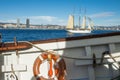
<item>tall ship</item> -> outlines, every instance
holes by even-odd
[[[13,42],[0,42],[0,80],[119,80],[120,78],[120,63],[119,65],[120,59],[120,32],[110,32],[112,33],[94,34],[80,36],[63,38],[55,39],[44,40],[30,41],[17,41],[15,37]],[[0,39],[2,39],[2,36],[0,36]]]
[[[74,15],[69,15],[68,23],[67,27],[67,31],[73,33],[91,33],[91,31],[92,31],[94,27],[93,28],[94,24],[93,26],[93,20],[92,22],[91,18],[84,16],[82,21],[82,25],[80,25],[80,22],[81,16],[77,17],[79,18],[78,23],[79,21],[79,26],[77,27],[75,27],[75,20]],[[88,25],[85,23],[88,22]]]

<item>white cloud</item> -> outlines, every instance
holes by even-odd
[[[108,19],[110,20],[106,20],[106,22],[120,22],[120,19]]]
[[[57,17],[47,16],[31,16],[28,18],[35,20],[45,20],[49,22],[51,22],[55,20],[56,18]]]
[[[107,19],[109,20],[105,20],[104,22],[115,25],[120,25],[120,19]]]
[[[104,26],[113,26],[120,25],[120,18],[113,18],[111,19],[105,19],[95,23],[97,24],[95,25]]]
[[[7,23],[5,22],[10,23],[16,23],[18,21],[14,19],[11,20],[0,20],[0,22],[4,22]]]
[[[46,24],[44,25],[48,24],[59,25],[66,25],[67,21],[56,17],[50,16],[30,16],[28,17],[20,17],[19,20],[20,18],[20,23],[21,23],[25,24],[26,22],[26,20],[27,18],[30,19],[30,24],[40,25],[41,24]],[[2,22],[7,23],[5,22],[10,23],[17,23],[17,17],[16,19],[12,19],[0,20],[0,22]]]
[[[107,17],[114,16],[115,13],[113,12],[101,12],[103,13],[99,13],[91,15],[89,16],[92,18],[98,18]]]
[[[55,24],[62,25],[66,24],[65,20],[61,19],[57,18],[59,17],[49,16],[29,16],[27,17],[23,17],[24,19],[29,18],[30,19],[30,23],[33,24]]]
[[[49,24],[62,25],[66,25],[66,22],[68,21],[58,18],[59,17],[49,16],[25,16],[16,18],[13,19],[9,18],[2,20],[0,20],[0,22],[4,22],[13,23],[17,23],[17,19],[19,18],[20,19],[20,23],[21,23],[25,24],[26,22],[27,17],[29,20],[30,18],[30,24],[40,24],[38,25],[43,24]]]

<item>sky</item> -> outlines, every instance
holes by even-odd
[[[20,21],[20,23],[26,23],[26,20],[27,18],[30,19],[30,24],[40,24],[38,25],[45,24],[62,25],[67,25],[68,21],[68,18],[70,14],[79,15],[83,16],[84,15],[85,15],[91,18],[94,23],[94,25],[103,26],[107,26],[120,25],[120,0],[0,0],[0,22],[9,22],[16,23],[18,18]],[[77,20],[77,17],[76,18]],[[77,22],[76,23],[77,25]]]

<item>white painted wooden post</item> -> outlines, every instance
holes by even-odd
[[[113,43],[109,44],[109,48],[111,54],[112,53],[115,51],[115,45],[116,44]]]
[[[112,53],[115,51],[115,44],[111,43],[110,45],[109,43],[109,52]],[[111,74],[109,74],[111,77],[112,79],[114,77],[113,72],[112,64],[109,64],[109,73]]]
[[[4,56],[4,65],[8,65],[8,56]],[[7,80],[8,80],[8,74],[6,73],[4,73],[4,79]]]
[[[95,73],[94,69],[92,65],[88,65],[88,74],[89,80],[95,80]],[[86,46],[85,48],[86,54],[86,56],[88,56],[92,55],[91,51],[91,47],[90,46]]]
[[[10,54],[12,55],[6,55],[4,56],[4,65],[1,66],[1,71],[4,73],[4,78],[2,78],[2,80],[11,80],[12,78],[10,78],[11,74],[13,74],[13,73],[11,73],[12,72],[12,67],[15,72],[15,73],[17,76],[18,77],[18,80],[20,80],[21,76],[20,76],[20,72],[24,72],[24,71],[27,71],[27,65],[24,65],[24,64],[19,64],[19,57],[15,54],[15,52],[11,52]],[[1,77],[0,80],[1,80]],[[11,64],[13,64],[11,65]],[[16,79],[16,78],[14,80]],[[13,66],[12,66],[13,65]]]
[[[8,67],[9,65],[13,64],[13,66],[19,64],[18,57],[16,56],[17,55],[12,53],[11,55],[6,55],[4,56],[4,66],[2,66],[2,70],[4,72],[4,70],[6,71],[6,70],[8,70]],[[5,80],[10,80],[10,75],[12,74],[8,72],[7,73],[5,72],[4,78]],[[15,72],[18,78],[20,80],[20,77],[19,77],[20,75],[19,75],[20,74],[19,72]],[[10,71],[11,71],[11,66],[10,66]],[[13,80],[12,78],[11,79]],[[13,68],[15,68],[13,67]],[[13,74],[13,73],[12,73]]]
[[[11,54],[12,58],[12,64],[15,65],[19,65],[19,59],[17,55],[15,54]],[[18,78],[18,80],[20,80],[20,72],[15,72]],[[13,68],[14,68],[14,67],[13,66]]]
[[[112,64],[108,64],[109,68],[109,72],[110,78],[113,78],[113,73]]]

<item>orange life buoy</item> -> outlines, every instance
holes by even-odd
[[[37,80],[65,80],[66,65],[64,59],[62,58],[58,55],[57,55],[50,53],[44,53],[46,52],[43,53],[37,57],[34,63],[33,68],[33,73]],[[49,78],[49,79],[44,78],[41,74],[40,71],[40,66],[44,60],[47,60],[49,63],[49,71],[45,73],[48,74]],[[55,76],[53,77],[52,78],[53,72],[52,67],[53,69],[52,64],[54,67],[54,72]],[[54,66],[53,64],[52,60],[53,62],[54,60]]]

